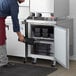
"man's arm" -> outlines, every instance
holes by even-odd
[[[11,16],[13,24],[13,31],[16,32],[18,37],[20,41],[24,41],[24,36],[21,34],[20,29],[18,17],[19,7],[17,3],[15,2],[16,3],[11,3],[15,5],[11,5],[10,9],[11,8],[10,12],[11,10]]]

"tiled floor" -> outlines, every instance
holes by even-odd
[[[58,69],[58,70],[48,75],[49,76],[76,76],[76,61],[70,61],[70,69],[68,70],[59,65],[57,65]]]
[[[49,76],[76,76],[76,61],[70,61],[70,69],[68,70],[62,67],[61,65],[57,64],[56,66],[58,69],[54,72],[48,75]],[[51,67],[51,65],[50,61],[40,60],[37,62],[38,63],[33,65],[39,65],[44,66]],[[15,60],[13,61],[23,63],[23,59],[18,59],[20,58],[15,59],[17,58],[13,58],[9,60],[11,61]],[[30,61],[25,63],[27,64],[27,63],[31,64],[31,61],[29,60]]]

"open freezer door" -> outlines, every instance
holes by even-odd
[[[69,69],[69,29],[64,28],[59,26],[55,26],[54,32],[55,44],[55,57],[58,63],[62,65],[64,67],[68,69]]]

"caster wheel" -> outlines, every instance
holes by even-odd
[[[33,59],[32,62],[32,64],[36,64],[36,59]]]
[[[26,63],[26,61],[23,62]]]
[[[24,59],[24,63],[28,62],[27,61],[27,59]]]
[[[36,62],[32,61],[32,64],[36,64]]]
[[[56,66],[52,64],[51,67],[55,67]]]

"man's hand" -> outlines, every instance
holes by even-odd
[[[26,0],[18,0],[19,3],[22,3]]]
[[[24,37],[25,36],[20,33],[22,32],[17,32],[18,37],[19,41],[24,42],[25,41]]]

